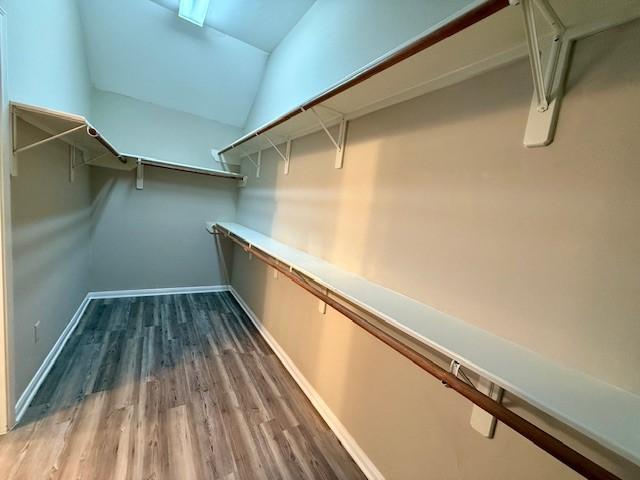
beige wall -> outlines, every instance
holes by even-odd
[[[135,190],[135,173],[95,168],[92,175],[93,203],[93,225],[91,279],[91,291],[220,285],[228,283],[213,237],[205,231],[205,221],[228,221],[234,218],[238,186],[236,181],[150,167],[145,167],[144,190]]]
[[[19,175],[11,179],[14,304],[12,332],[14,358],[12,372],[15,384],[14,401],[21,395],[79,306],[89,289],[89,269],[91,254],[91,201],[89,168],[76,169],[74,184],[69,182],[69,153],[67,145],[60,142],[52,142],[19,155]],[[19,145],[23,145],[42,138],[43,133],[20,121]],[[34,324],[40,321],[38,342],[34,342]]]
[[[322,132],[293,142],[290,174],[286,176],[273,151],[264,152],[261,179],[256,179],[251,166],[243,166],[251,180],[239,197],[237,221],[555,359],[631,391],[640,393],[640,377],[632,366],[640,364],[640,282],[640,188],[640,49],[639,21],[581,41],[576,48],[555,142],[548,148],[528,150],[521,145],[532,91],[528,63],[522,62],[351,122],[343,171],[333,169],[334,151]],[[381,471],[390,479],[455,478],[575,478],[573,473],[502,425],[494,440],[483,439],[468,426],[471,405],[356,328],[335,312],[318,315],[316,301],[284,279],[274,280],[262,265],[236,250],[232,279],[237,289]],[[627,478],[639,478],[640,469],[614,456],[607,457],[584,437],[565,431],[558,434]],[[560,427],[548,418],[534,414],[553,431]],[[506,398],[520,410],[517,399]]]

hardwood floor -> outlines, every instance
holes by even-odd
[[[75,332],[71,337],[17,429],[0,438],[0,479],[166,479],[171,480],[210,479],[238,480],[275,479],[361,479],[365,478],[229,293],[146,297],[92,301]]]

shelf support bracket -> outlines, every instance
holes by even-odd
[[[19,154],[50,142],[54,140],[58,139],[85,128],[84,124],[67,130],[60,133],[54,134],[44,139],[19,147],[18,144],[18,115],[14,110],[12,113],[12,147],[11,170],[11,176],[16,177],[18,176],[18,154]]]
[[[327,303],[322,300],[317,300],[319,301],[318,308],[319,313],[324,314],[322,315],[326,314],[327,310]],[[324,288],[323,291],[324,295],[328,297],[329,296],[329,292],[328,288]]]
[[[527,147],[537,147],[549,145],[553,141],[564,85],[564,81],[569,64],[569,59],[572,41],[566,36],[566,27],[551,6],[547,0],[518,0],[522,5],[527,42],[534,89],[534,93],[529,113],[523,144]],[[548,56],[546,70],[544,70],[534,7],[538,8],[547,22],[551,25],[553,31],[552,42]]]
[[[269,136],[265,134],[265,137],[271,146],[275,149],[279,156],[283,159],[285,163],[284,170],[284,174],[287,175],[289,174],[290,166],[291,142],[291,138],[287,139],[286,149],[284,154],[276,145]]]
[[[86,153],[84,151],[73,145],[70,145],[70,182],[74,182],[75,178],[75,170],[83,166],[91,165],[91,163],[101,158],[110,154],[110,152],[105,152],[96,156],[89,160],[85,160]],[[79,150],[82,157],[82,161],[80,164],[76,161],[78,157],[78,152]]]
[[[256,178],[260,178],[261,173],[262,155],[262,150],[259,150],[258,153],[256,168]]]
[[[239,163],[237,162],[232,161],[228,160],[225,156],[225,154],[219,153],[219,151],[215,149],[210,149],[210,153],[214,161],[220,163],[223,169],[228,169],[229,165],[239,165]]]
[[[18,177],[18,168],[17,155],[15,151],[17,147],[18,137],[17,130],[18,116],[16,112],[12,108],[12,154],[11,161],[10,176],[14,177]]]
[[[241,148],[244,156],[253,164],[256,169],[256,178],[260,178],[261,168],[261,158],[262,150],[257,151],[257,161],[254,161],[253,157],[249,154],[242,148]]]
[[[60,133],[51,136],[39,141],[17,148],[14,147],[13,153],[16,155],[23,152],[57,139],[58,139],[85,128],[86,126],[82,125],[77,127],[72,128]]]
[[[75,170],[76,166],[75,164],[76,154],[76,150],[74,146],[70,145],[69,146],[69,181],[70,183],[74,183],[75,177]]]
[[[494,437],[497,420],[496,418],[478,406],[474,404],[471,413],[470,424],[472,428],[485,437],[490,439]],[[489,380],[485,378],[481,377],[476,384],[476,389],[485,395],[497,402],[500,403],[502,400],[504,390],[500,387]]]
[[[336,149],[335,169],[341,169],[343,166],[344,151],[347,127],[347,121],[343,115],[341,115],[338,138],[335,138],[331,133],[325,123],[317,112],[313,106],[310,111],[316,118],[318,122]]]
[[[462,379],[468,384],[481,393],[489,397],[493,400],[499,403],[502,401],[503,389],[489,380],[482,377],[474,384],[464,372],[460,363],[456,360],[452,360],[450,366],[450,372],[455,376]],[[493,438],[495,431],[497,419],[493,416],[478,406],[474,404],[471,413],[470,423],[471,427],[482,435],[487,438]]]
[[[144,186],[144,167],[143,163],[141,159],[137,159],[136,178],[136,189],[139,190],[143,190]]]

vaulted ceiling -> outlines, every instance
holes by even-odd
[[[316,0],[211,0],[205,24],[221,32],[229,35],[267,52],[272,52],[280,42],[307,11]],[[180,0],[151,0],[174,12],[178,11]]]
[[[98,89],[116,93],[242,128],[245,123],[258,88],[269,54],[313,4],[315,0],[212,0],[204,27],[199,27],[181,19],[177,16],[179,0],[78,0],[85,36],[90,74],[94,86]]]

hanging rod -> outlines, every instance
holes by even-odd
[[[93,126],[89,125],[87,127],[87,132],[90,136],[94,138],[100,143],[114,156],[119,159],[121,163],[126,164],[128,160],[123,156],[103,137],[100,134]]]
[[[349,319],[358,326],[437,379],[446,387],[450,388],[477,405],[552,456],[578,473],[591,480],[621,480],[621,479],[572,448],[478,390],[374,324],[348,306],[339,302],[321,289],[314,286],[313,280],[309,279],[289,266],[282,264],[278,260],[229,231],[216,224],[214,230],[238,245],[244,250],[278,271],[298,285]]]
[[[173,163],[132,154],[123,154],[125,157],[133,159],[136,163],[136,190],[144,190],[144,166],[154,167],[169,170],[186,172],[201,175],[239,180],[243,182],[244,178],[242,175],[232,172],[215,170],[203,167],[199,167]]]

